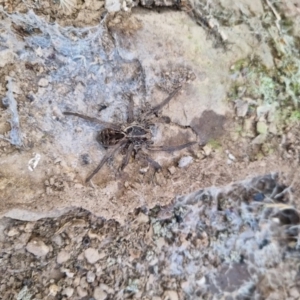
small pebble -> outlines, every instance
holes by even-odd
[[[62,295],[64,295],[68,297],[68,298],[72,297],[73,293],[74,293],[74,289],[70,287],[65,288],[62,292]]]
[[[172,166],[168,168],[169,173],[172,175],[176,172],[176,168],[173,166]]]
[[[142,213],[140,213],[136,219],[136,222],[139,224],[144,224],[148,222],[149,222],[149,218],[146,214]]]
[[[15,236],[19,234],[19,232],[16,228],[12,228],[7,232],[7,236],[10,237],[11,237]]]
[[[75,277],[75,279],[73,281],[73,286],[75,287],[79,286],[80,282],[80,277],[79,276]]]
[[[95,299],[96,300],[103,300],[107,299],[107,293],[100,287],[96,287],[94,291],[93,296]]]
[[[235,101],[235,105],[236,111],[238,117],[245,117],[248,111],[249,103],[246,101],[238,99],[238,100]]]
[[[44,87],[48,86],[49,82],[46,78],[41,78],[38,83],[39,86]]]
[[[52,284],[51,286],[50,284],[49,291],[49,296],[51,296],[55,297],[57,294],[59,290],[59,288],[56,284]]]
[[[264,200],[265,197],[263,193],[258,193],[253,196],[253,200],[256,201],[260,202]]]
[[[75,274],[75,273],[72,272],[68,269],[61,269],[62,272],[66,274],[65,275],[69,278],[73,278]]]
[[[260,134],[254,138],[251,142],[251,144],[256,145],[260,145],[264,143],[267,137],[267,134]]]
[[[95,273],[91,272],[93,271],[88,271],[87,276],[86,274],[86,279],[88,283],[90,283],[94,282],[96,276]]]
[[[34,239],[32,239],[26,246],[26,250],[31,253],[39,257],[47,255],[50,249],[49,248],[44,242],[36,238]]]
[[[228,158],[226,161],[227,164],[230,165],[234,162]]]
[[[149,166],[148,166],[144,168],[142,168],[139,170],[140,174],[146,174],[149,168]]]
[[[47,195],[51,195],[52,193],[52,189],[50,187],[46,187],[46,193]]]
[[[258,121],[260,122],[257,122],[256,127],[257,133],[260,134],[267,134],[268,130],[268,124],[267,126],[266,122],[262,121]]]
[[[84,259],[84,252],[82,252],[78,255],[77,260],[80,261]]]
[[[114,290],[110,287],[107,285],[103,283],[102,282],[99,286],[99,288],[100,288],[107,293],[110,294],[114,293]]]
[[[51,242],[54,242],[57,246],[61,247],[64,243],[63,238],[62,239],[61,235],[57,235],[59,234],[55,235],[54,235],[51,240],[53,241]]]
[[[35,225],[35,222],[28,222],[24,228],[24,231],[27,233],[31,233]]]
[[[88,288],[88,284],[85,277],[82,277],[80,281],[80,284],[81,288],[85,289]]]
[[[181,286],[182,290],[186,292],[186,293],[189,292],[190,288],[190,283],[187,281],[183,281],[181,284]]]
[[[295,287],[294,287],[290,289],[289,294],[289,295],[295,299],[299,299],[300,298],[300,294],[297,288]]]
[[[178,165],[179,168],[183,168],[187,166],[191,163],[192,163],[193,159],[191,156],[185,156],[181,158],[178,164]]]
[[[0,291],[3,292],[5,291],[6,287],[6,285],[5,284],[1,284],[0,287]]]
[[[212,150],[212,149],[211,145],[205,145],[203,148],[203,149],[205,156],[209,156],[211,154]]]
[[[77,289],[76,288],[78,294],[80,298],[83,298],[87,296],[88,295],[87,290],[82,288],[83,287],[78,286]]]
[[[228,157],[231,161],[235,161],[237,159],[230,153],[229,152]]]
[[[164,299],[173,300],[179,300],[178,293],[176,291],[168,290],[170,291],[165,291],[164,295]]]
[[[50,185],[53,186],[55,182],[55,181],[54,177],[51,177],[49,181]]]
[[[58,264],[62,264],[70,259],[70,253],[66,252],[68,251],[63,250],[59,252],[57,258],[57,262]]]
[[[100,256],[98,252],[99,251],[93,248],[89,248],[84,251],[84,255],[86,259],[89,262],[87,263],[93,264],[97,262],[100,258]]]

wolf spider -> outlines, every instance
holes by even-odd
[[[79,117],[91,122],[104,126],[104,129],[99,132],[96,139],[104,148],[109,149],[104,156],[96,168],[86,179],[86,183],[90,181],[99,171],[107,161],[115,155],[117,151],[123,148],[126,151],[120,169],[123,170],[129,162],[132,152],[136,156],[139,151],[139,156],[143,157],[157,171],[162,167],[142,150],[146,149],[152,151],[174,151],[183,149],[191,146],[197,143],[196,141],[174,146],[153,146],[152,135],[150,128],[152,125],[151,120],[153,113],[157,118],[157,113],[179,92],[182,87],[178,87],[163,101],[145,113],[141,114],[140,118],[135,118],[133,111],[134,106],[132,98],[129,96],[128,116],[126,125],[109,123],[79,113],[71,112],[63,112],[64,115],[71,115]]]

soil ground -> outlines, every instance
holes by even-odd
[[[275,123],[275,104],[252,98],[240,89],[234,99],[231,92],[235,82],[245,80],[243,72],[250,73],[250,66],[241,70],[242,74],[233,72],[236,63],[248,57],[257,57],[266,69],[277,67],[273,44],[263,35],[277,29],[278,13],[282,20],[292,20],[294,26],[299,20],[297,6],[292,0],[275,8],[271,2],[243,1],[238,8],[234,1],[209,1],[205,3],[162,3],[158,1],[153,4],[126,2],[118,12],[105,12],[114,2],[86,1],[69,10],[59,8],[59,3],[24,1],[1,1],[0,95],[2,99],[0,126],[0,227],[1,263],[0,288],[3,299],[275,299],[299,299],[298,241],[299,149],[299,119]],[[63,111],[73,111],[126,127],[130,94],[134,103],[134,118],[144,126],[139,116],[161,102],[179,85],[183,88],[158,114],[151,117],[151,136],[155,146],[174,146],[193,141],[198,143],[184,150],[163,152],[145,150],[148,155],[163,167],[156,173],[150,164],[136,154],[122,173],[119,168],[124,156],[122,152],[111,158],[89,183],[84,182],[107,152],[96,140],[97,134],[104,127],[72,116],[64,116]],[[281,36],[298,39],[296,28],[291,36],[286,32]]]

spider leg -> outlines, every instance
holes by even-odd
[[[62,113],[65,115],[71,115],[76,116],[80,118],[84,119],[90,122],[96,123],[108,128],[113,128],[111,129],[119,130],[120,128],[120,126],[115,124],[99,120],[96,118],[88,116],[79,113],[71,112],[66,112],[68,111]]]
[[[89,182],[99,171],[108,160],[109,159],[114,156],[114,155],[126,142],[127,141],[122,141],[113,147],[108,151],[107,151],[102,159],[96,168],[87,178],[85,182]]]
[[[155,171],[156,172],[162,169],[161,165],[157,162],[151,158],[147,155],[146,154],[146,159],[154,169]]]
[[[159,104],[155,106],[147,113],[146,114],[145,116],[151,116],[149,115],[154,114],[161,110],[165,105],[169,103],[172,98],[181,90],[182,86],[179,87],[172,92],[166,99]]]
[[[126,155],[125,155],[120,169],[123,170],[124,170],[124,168],[128,165],[131,154],[133,150],[134,146],[131,142],[126,152]]]
[[[162,168],[160,164],[151,158],[144,152],[140,151],[138,154],[141,158],[145,159],[151,166],[151,168],[152,166],[155,172],[156,172],[160,170]]]
[[[129,95],[128,100],[129,98],[128,112],[128,116],[127,121],[129,124],[133,122],[134,120],[134,110],[133,112],[134,106],[134,102],[132,98],[132,95]]]
[[[196,144],[198,142],[190,142],[181,145],[173,146],[159,146],[153,147],[149,146],[147,149],[151,151],[165,151],[169,152],[178,151],[191,146]]]

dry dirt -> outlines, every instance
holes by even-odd
[[[130,15],[123,13],[113,16],[104,15],[102,23],[90,28],[84,27],[76,29],[51,25],[38,9],[24,14],[3,15],[3,34],[5,38],[1,76],[2,96],[6,94],[8,76],[12,77],[13,93],[18,105],[17,115],[19,119],[19,149],[5,141],[1,141],[1,188],[3,200],[0,206],[1,216],[14,216],[26,220],[37,219],[40,213],[53,215],[72,207],[82,207],[108,219],[113,218],[122,222],[128,213],[138,206],[152,207],[157,204],[165,205],[178,193],[186,193],[199,184],[189,178],[194,176],[193,168],[207,172],[206,165],[214,164],[219,170],[217,174],[224,173],[214,157],[201,154],[201,145],[221,137],[226,118],[230,128],[232,121],[232,107],[226,103],[227,92],[231,83],[229,74],[230,68],[234,61],[247,55],[252,41],[243,40],[228,51],[213,48],[206,31],[195,23],[185,12],[164,10],[160,13],[137,9]],[[186,150],[172,153],[152,153],[152,157],[164,166],[164,172],[153,177],[151,170],[141,175],[141,165],[136,161],[130,163],[123,173],[118,172],[118,159],[103,167],[90,184],[84,184],[85,179],[97,165],[106,151],[96,142],[96,133],[103,128],[75,118],[63,116],[62,112],[66,110],[78,112],[111,122],[126,123],[128,100],[123,96],[130,92],[134,95],[136,118],[141,110],[159,103],[179,84],[184,84],[182,92],[163,109],[162,115],[168,117],[172,123],[168,125],[157,124],[153,132],[155,145],[176,145],[197,139],[199,146],[193,146],[194,165],[182,170],[176,169],[176,174],[170,174],[166,168],[177,164],[181,156],[189,155]],[[8,134],[11,112],[3,106],[1,114],[1,133]],[[222,182],[226,183],[244,178],[244,175],[230,171],[232,177]],[[37,157],[38,163],[33,172],[29,170],[29,162]],[[211,186],[211,181],[201,179],[201,186]],[[219,159],[223,162],[225,149],[223,146]],[[186,127],[192,127],[198,137]],[[226,145],[230,151],[236,145]],[[258,54],[261,46],[254,45]],[[262,173],[256,168],[257,174]],[[77,26],[83,25],[78,21]]]
[[[233,104],[227,97],[233,80],[231,70],[234,62],[254,54],[269,68],[274,66],[272,51],[267,41],[258,39],[252,25],[274,13],[272,7],[261,1],[244,1],[237,9],[235,1],[214,1],[227,9],[219,19],[237,14],[238,21],[215,28],[214,3],[210,2],[209,24],[200,19],[197,5],[155,2],[149,10],[147,3],[124,2],[122,12],[106,14],[105,10],[115,1],[81,1],[73,11],[63,11],[56,2],[40,1],[0,1],[0,93],[2,101],[0,108],[0,224],[1,262],[0,289],[3,299],[257,299],[299,299],[298,240],[297,221],[284,222],[282,215],[286,212],[297,215],[299,187],[298,168],[300,156],[299,123],[295,123],[276,134],[269,134],[267,142],[262,145],[253,144],[257,119],[248,115],[238,118]],[[77,112],[116,124],[126,124],[128,113],[128,94],[133,95],[135,118],[161,102],[178,86],[184,87],[153,119],[152,138],[155,145],[176,145],[197,140],[197,145],[179,151],[167,152],[149,152],[150,157],[163,166],[159,173],[141,159],[132,157],[124,171],[119,171],[123,153],[110,160],[88,184],[84,182],[107,152],[96,140],[97,133],[104,127],[72,116],[63,115],[64,111]],[[239,134],[239,127],[246,119],[251,121],[254,136]],[[298,15],[290,14],[292,2],[281,8],[298,23]],[[182,167],[184,159],[190,162]],[[200,9],[206,5],[199,1]]]
[[[214,70],[219,63],[217,58],[221,54],[216,50],[208,52],[211,47],[208,43],[198,46],[188,47],[190,36],[199,36],[205,41],[205,32],[198,26],[183,12],[169,12],[159,15],[153,12],[138,10],[132,16],[121,15],[107,21],[109,28],[104,24],[91,29],[82,29],[82,34],[88,35],[82,42],[72,45],[72,32],[58,32],[32,12],[32,26],[44,26],[49,35],[53,34],[62,44],[57,52],[54,44],[44,48],[31,46],[29,63],[21,61],[16,64],[6,64],[2,70],[2,84],[4,92],[8,73],[13,79],[20,92],[16,96],[20,121],[20,133],[23,145],[17,150],[2,140],[1,163],[1,187],[5,201],[1,202],[2,215],[10,215],[11,209],[27,210],[34,212],[58,211],[68,207],[82,207],[92,211],[98,215],[123,221],[125,216],[136,207],[142,205],[167,204],[175,194],[174,185],[168,172],[159,174],[154,178],[149,178],[153,174],[141,174],[137,161],[131,162],[121,175],[118,171],[118,160],[116,159],[102,169],[89,186],[83,182],[99,162],[106,151],[97,143],[95,136],[101,127],[72,117],[63,117],[62,112],[66,110],[73,111],[96,117],[104,121],[119,123],[126,123],[128,100],[123,96],[130,92],[134,95],[135,113],[137,118],[141,110],[159,104],[178,84],[184,84],[182,92],[163,109],[162,114],[172,120],[170,125],[157,124],[153,132],[155,145],[178,145],[197,138],[193,132],[186,127],[192,126],[199,135],[198,144],[205,144],[208,140],[219,136],[225,119],[226,107],[226,86],[230,81],[225,81],[230,63],[228,59],[218,74]],[[186,151],[154,154],[153,158],[165,167],[177,164],[178,160]],[[27,43],[33,44],[41,42],[39,36],[28,42],[26,37],[20,37],[9,29],[7,34],[11,40],[15,39],[25,47]],[[28,162],[37,155],[41,158],[33,172],[28,169]],[[9,112],[3,108],[3,133],[8,131],[6,123],[9,119]],[[206,116],[216,116],[215,121],[206,122]],[[70,58],[66,57],[65,51],[75,52]],[[184,32],[175,24],[185,24]],[[194,149],[194,156],[201,150],[197,145]],[[23,26],[18,14],[15,21]],[[163,31],[161,27],[161,18],[165,18]],[[64,41],[62,33],[71,35]],[[13,44],[11,54],[16,51]],[[83,157],[87,158],[87,164],[83,162]],[[135,29],[128,32],[127,27]],[[206,57],[200,53],[209,53]],[[123,26],[122,18],[126,20]],[[121,207],[123,214],[119,213]],[[218,87],[214,88],[218,81]]]

